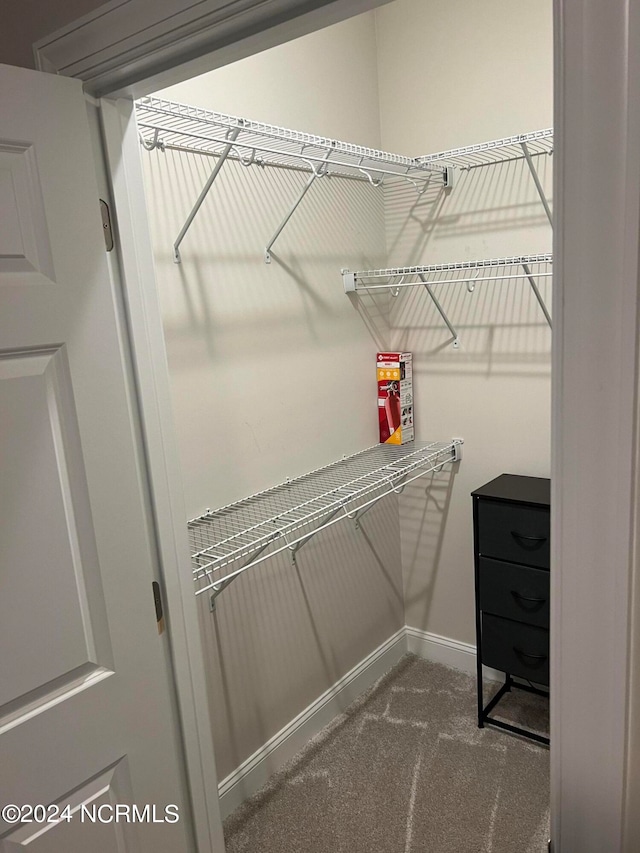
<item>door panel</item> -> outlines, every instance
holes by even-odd
[[[28,280],[37,281],[40,276],[54,280],[51,252],[35,154],[33,146],[15,141],[0,139],[0,208],[3,212],[3,225],[0,231],[0,272],[30,273]]]
[[[5,353],[0,359],[0,421],[3,425],[0,455],[0,559],[4,567],[0,603],[0,648],[15,648],[14,654],[0,656],[0,720],[17,699],[65,678],[73,681],[75,671],[87,664],[109,663],[111,658],[97,556],[72,393],[63,348],[55,350]],[[87,585],[86,574],[93,575],[93,584]]]
[[[145,485],[140,463],[118,303],[107,268],[87,116],[80,83],[73,80],[0,65],[0,391],[0,782],[0,804],[54,804],[70,798],[78,803],[155,805],[160,815],[168,804],[178,807],[178,822],[61,823],[42,826],[0,821],[0,851],[28,850],[62,853],[140,850],[145,853],[193,850],[177,724],[172,710],[166,636],[158,636],[151,584],[154,577],[153,549],[147,518]]]
[[[115,810],[117,804],[124,804],[130,797],[130,781],[125,760],[80,787],[70,795],[61,798],[48,813],[57,820],[41,822],[43,815],[36,812],[30,818],[31,822],[25,823],[0,841],[0,853],[56,853],[63,849],[70,851],[90,851],[94,853],[138,853],[139,847],[135,823],[124,821],[132,812],[121,809],[119,813]],[[144,811],[138,810],[137,815],[146,816]]]

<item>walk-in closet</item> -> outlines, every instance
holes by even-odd
[[[548,698],[527,690],[511,689],[491,711],[501,721],[537,735],[537,740],[489,724],[478,729],[476,651],[479,604],[476,557],[488,554],[497,578],[501,554],[478,550],[471,495],[504,474],[545,482],[550,474],[553,112],[552,3],[395,0],[386,5],[141,98],[136,111],[189,540],[228,853],[286,851],[412,853],[532,853],[545,850],[549,829],[548,747]],[[377,354],[412,352],[414,440],[401,445],[379,444],[376,387]],[[538,612],[549,598],[525,585],[511,596],[528,614],[525,639],[517,652],[530,675],[519,682],[539,690],[547,654],[534,644],[549,628]],[[524,521],[514,534],[525,557],[505,556],[538,580],[549,567],[536,551],[549,543]],[[548,514],[548,500],[486,492],[479,499],[515,500]],[[483,702],[490,700],[504,674],[494,664],[485,669]]]

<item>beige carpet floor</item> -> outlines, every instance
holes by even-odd
[[[464,674],[408,655],[399,664],[312,741],[258,793],[240,807],[225,822],[226,853],[545,853],[549,830],[549,751],[534,743],[489,727],[479,731],[475,722],[475,679]],[[512,691],[496,709],[495,715],[542,732],[548,729],[548,701],[521,691]]]

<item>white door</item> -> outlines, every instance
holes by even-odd
[[[190,820],[184,799],[179,741],[171,709],[170,682],[152,596],[152,568],[117,305],[108,275],[85,105],[79,81],[0,65],[0,807],[11,806],[0,821],[0,852],[97,853],[133,851],[181,853],[192,850]],[[46,812],[21,808],[38,804],[49,807]],[[63,820],[41,823],[59,813]]]

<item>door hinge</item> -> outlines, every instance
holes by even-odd
[[[112,225],[109,206],[103,199],[100,199],[100,207],[102,224],[105,242],[106,250],[108,252],[112,251],[114,247],[114,242]]]
[[[155,609],[158,632],[160,634],[164,633],[165,625],[160,585],[157,581],[153,581],[152,586]]]

